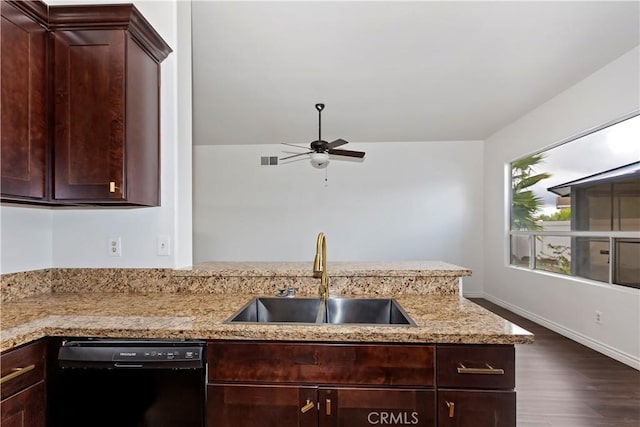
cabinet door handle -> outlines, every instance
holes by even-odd
[[[494,368],[488,364],[484,364],[488,368],[468,368],[460,362],[458,369],[457,367],[457,372],[460,374],[470,374],[493,375],[504,375],[504,369],[498,369]]]
[[[313,402],[308,399],[307,398],[307,403],[301,408],[301,412],[304,413],[305,413],[315,407],[315,406],[314,402]]]
[[[326,399],[326,415],[331,415],[331,399]]]
[[[455,404],[454,402],[446,401],[446,404],[449,409],[449,418],[453,418],[455,414]]]
[[[121,187],[120,187],[116,185],[116,181],[110,181],[109,184],[109,192],[111,193],[115,193],[119,191],[121,191]]]
[[[24,367],[20,367],[12,369],[12,372],[0,378],[0,384],[4,383],[20,376],[27,373],[32,370],[35,369],[35,365],[34,364]]]

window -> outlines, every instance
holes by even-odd
[[[567,275],[618,285],[640,288],[640,116],[636,116],[609,125],[545,151],[517,159],[511,163],[510,264],[518,267]]]

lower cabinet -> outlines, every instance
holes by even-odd
[[[215,341],[208,344],[208,379],[207,418],[209,427],[253,426],[268,427],[360,427],[381,425],[431,427],[512,427],[516,426],[515,373],[515,354],[513,345],[409,344],[362,344],[226,341]]]
[[[516,425],[515,363],[515,348],[511,345],[437,345],[437,405],[438,427],[465,427],[469,426],[498,427],[512,427]]]
[[[229,384],[210,384],[208,388],[207,409],[209,426],[229,427],[233,426],[288,427],[362,427],[374,425],[412,425],[420,427],[433,427],[435,423],[435,394],[433,390],[415,389],[329,387],[286,386],[253,384],[249,385]]]
[[[3,427],[45,427],[45,342],[40,340],[9,351],[0,355],[0,424]]]
[[[438,390],[438,427],[512,427],[516,425],[516,394],[512,391],[486,391]]]
[[[363,427],[378,426],[457,427],[512,427],[516,425],[515,354],[514,345],[365,344],[234,341],[212,341],[208,343],[207,427]],[[45,397],[45,340],[40,340],[0,354],[0,426],[5,427],[42,427],[46,426]]]
[[[4,427],[45,427],[45,390],[44,381],[40,381],[24,390],[13,395],[5,399],[0,402],[0,424]]]

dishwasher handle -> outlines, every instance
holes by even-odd
[[[145,366],[142,364],[126,364],[115,362],[113,366],[116,368],[122,368],[137,369],[141,369]]]

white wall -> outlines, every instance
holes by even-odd
[[[485,205],[484,226],[484,244],[485,264],[484,289],[487,298],[493,301],[640,370],[640,291],[633,289],[550,275],[508,267],[506,231],[508,226],[508,216],[505,195],[507,188],[507,166],[510,161],[560,142],[585,131],[640,109],[640,51],[636,48],[490,137],[485,143],[484,164],[484,201]],[[603,324],[595,324],[595,310],[602,311]]]
[[[260,166],[260,155],[284,156],[282,145],[194,146],[194,261],[225,260],[313,261],[316,234],[322,230],[327,235],[329,259],[338,261],[365,260],[442,260],[472,268],[474,276],[464,280],[466,293],[481,292],[482,262],[482,165],[483,143],[479,141],[462,142],[372,143],[350,144],[345,148],[367,151],[363,162],[333,160],[326,170],[315,169],[305,160],[271,166]],[[328,179],[325,186],[325,171]]]
[[[178,109],[177,114],[177,147],[176,166],[177,170],[175,209],[175,233],[173,241],[174,261],[175,268],[191,266],[193,255],[192,232],[192,52],[191,1],[177,1],[177,40],[176,51],[178,67],[177,71],[178,83],[176,88]]]
[[[171,47],[173,51],[162,64],[161,115],[161,207],[132,209],[88,209],[69,208],[49,210],[44,215],[41,208],[4,206],[0,208],[2,219],[2,273],[39,269],[49,267],[171,267],[191,265],[191,216],[190,193],[191,170],[183,165],[189,165],[191,154],[191,138],[190,133],[191,111],[190,79],[191,69],[190,34],[190,3],[179,4],[175,1],[135,1],[135,5],[145,17]],[[170,256],[157,256],[157,239],[159,235],[170,235],[173,250]],[[122,242],[122,257],[108,257],[108,237],[119,236]],[[19,247],[33,255],[23,258],[15,257],[6,248]],[[92,3],[119,3],[119,0],[106,0]],[[48,241],[48,252],[41,247],[41,241]],[[48,1],[49,4],[74,3],[69,1]],[[181,116],[178,124],[178,110]]]
[[[177,61],[180,53],[177,49],[177,6],[175,2],[143,1],[134,4],[174,51],[163,62],[161,68],[162,77],[161,94],[161,207],[153,208],[119,209],[71,209],[55,210],[53,217],[53,264],[57,267],[166,267],[170,268],[174,266],[174,253],[168,256],[157,256],[157,239],[159,235],[169,235],[175,246],[176,185],[177,173],[176,167],[177,147]],[[122,257],[112,257],[108,255],[108,238],[113,236],[122,238]]]
[[[52,211],[47,208],[25,208],[13,206],[1,206],[0,211],[0,240],[1,244],[0,257],[0,273],[8,273],[48,268],[52,267],[52,224],[53,218]]]

